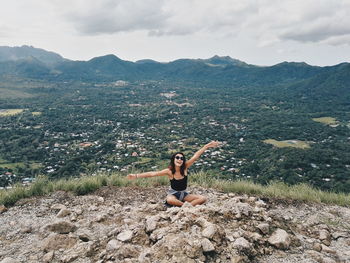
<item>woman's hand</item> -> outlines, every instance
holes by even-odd
[[[136,180],[134,179],[138,178],[138,174],[128,174],[127,177],[127,179],[132,180]]]
[[[218,141],[213,141],[205,145],[207,149],[208,148],[213,148],[218,147],[221,143]]]

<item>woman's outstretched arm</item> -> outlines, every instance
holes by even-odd
[[[132,179],[143,178],[159,176],[165,176],[170,174],[170,170],[168,168],[160,171],[155,171],[142,173],[134,174],[128,174],[127,177],[128,179]]]
[[[192,158],[190,160],[186,161],[186,168],[188,168],[202,155],[207,149],[217,147],[220,145],[220,142],[216,141],[212,141],[204,146],[194,154]]]

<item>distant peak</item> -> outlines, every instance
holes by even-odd
[[[237,59],[234,59],[229,56],[222,56],[214,55],[214,56],[208,59],[203,59],[204,62],[213,65],[226,66],[230,65],[237,66],[249,66],[246,63]]]
[[[101,56],[92,58],[90,61],[92,62],[97,61],[120,61],[122,60],[113,54],[109,54],[107,55]]]

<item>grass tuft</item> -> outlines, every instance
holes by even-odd
[[[301,184],[290,186],[281,182],[271,182],[269,185],[265,186],[250,181],[242,180],[235,181],[218,179],[212,173],[202,171],[190,174],[189,183],[207,188],[213,188],[224,192],[228,192],[277,198],[297,200],[305,202],[332,204],[344,206],[350,206],[350,194],[326,192],[314,188],[306,184]],[[4,190],[0,190],[0,204],[7,206],[13,206],[18,200],[34,196],[42,196],[55,191],[61,190],[74,193],[80,195],[91,193],[104,186],[108,186],[125,187],[129,186],[152,187],[169,185],[168,177],[160,177],[146,178],[134,180],[128,180],[125,175],[117,174],[103,174],[96,176],[88,176],[80,178],[50,180],[46,177],[42,176],[37,177],[34,183],[26,187],[19,184],[15,185],[12,189]]]

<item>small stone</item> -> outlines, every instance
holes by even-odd
[[[329,240],[331,239],[331,235],[330,235],[329,231],[328,231],[324,229],[323,229],[319,231],[319,238],[321,241],[325,240]]]
[[[210,223],[208,224],[207,225],[202,232],[202,236],[210,239],[213,238],[213,237],[217,231],[217,227],[213,224]]]
[[[206,238],[204,238],[203,240],[202,238],[201,245],[202,247],[204,252],[208,252],[215,251],[215,248],[213,244]]]
[[[321,251],[324,252],[332,254],[336,254],[336,251],[328,247],[323,244],[321,244]]]
[[[58,212],[57,217],[62,218],[71,214],[71,211],[67,209],[61,209],[59,213]]]
[[[82,215],[83,214],[83,210],[81,208],[77,208],[75,211],[76,214],[78,215]]]
[[[240,251],[246,251],[250,250],[251,246],[251,244],[243,237],[239,237],[241,238],[236,239],[233,244],[233,247]]]
[[[269,224],[265,223],[262,223],[260,224],[256,227],[260,230],[262,234],[268,234],[269,232]]]
[[[248,217],[249,216],[252,214],[253,210],[253,209],[249,204],[245,203],[238,203],[235,205],[236,211],[237,214],[241,214]]]
[[[67,209],[67,207],[65,205],[61,204],[55,204],[51,206],[51,209],[57,211],[59,211],[63,209]]]
[[[118,250],[121,246],[122,244],[117,240],[114,239],[110,240],[107,244],[106,249],[107,251],[111,251]]]
[[[322,248],[321,244],[317,243],[314,243],[313,246],[313,250],[318,251],[316,252],[321,252]]]
[[[30,226],[26,226],[21,229],[21,233],[25,233],[23,234],[27,233],[31,233],[33,230],[34,229]]]
[[[52,261],[54,257],[54,251],[51,251],[47,253],[43,256],[42,261],[42,262],[47,263],[48,263]]]
[[[159,216],[151,216],[153,217],[149,217],[146,221],[146,231],[148,232],[152,232],[156,229],[157,225],[157,223],[159,220],[160,219]]]
[[[237,255],[235,255],[231,257],[231,262],[229,263],[241,263],[246,262],[245,259],[245,257]]]
[[[133,235],[133,232],[129,230],[126,230],[118,234],[117,239],[123,242],[126,242],[132,239]]]

